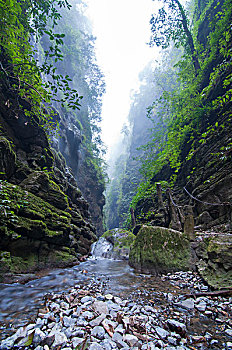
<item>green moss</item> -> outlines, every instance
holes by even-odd
[[[58,231],[46,230],[46,236],[51,237],[55,237],[62,236],[63,235],[63,231]]]
[[[0,211],[0,238],[9,245],[11,254],[0,256],[1,273],[9,272],[16,273],[31,272],[36,269],[51,266],[59,266],[63,263],[67,265],[72,262],[76,261],[75,250],[72,250],[68,247],[70,243],[69,236],[71,233],[74,237],[81,235],[81,231],[78,227],[80,222],[84,222],[80,214],[74,210],[70,212],[62,210],[47,202],[47,201],[16,185],[11,184],[6,181],[1,181],[0,202],[0,209],[5,208]],[[85,254],[88,252],[89,240],[83,241],[82,251],[85,246]],[[76,219],[78,221],[78,225],[70,222]],[[57,250],[54,250],[53,246],[57,246]],[[78,252],[80,252],[79,247],[78,245]]]
[[[13,149],[12,144],[6,137],[2,136],[0,136],[0,149],[1,147],[1,143],[4,147],[5,148],[10,152],[8,153],[11,153],[12,154],[16,162],[16,155]]]
[[[211,286],[218,289],[225,288],[231,288],[232,282],[232,235],[228,234],[218,234],[216,235],[210,235],[203,238],[203,241],[199,247],[201,248],[197,252],[201,259],[200,260],[197,265],[199,273],[206,282]]]
[[[10,252],[6,251],[0,251],[0,272],[6,272],[10,270],[11,268],[11,259]]]
[[[161,227],[142,226],[132,245],[130,253],[130,263],[133,265],[141,268],[154,270],[158,272],[163,271],[188,270],[190,267],[190,247],[189,242],[186,236],[180,232]]]
[[[70,261],[70,262],[76,259],[75,258],[71,253],[70,255],[70,251],[68,248],[68,251],[54,251],[53,253],[53,257],[55,261],[59,263],[60,262],[65,262]]]
[[[127,248],[129,249],[133,243],[134,239],[135,239],[135,235],[133,233],[129,232],[127,232],[125,236],[121,238],[118,239],[118,244],[120,247],[121,248]]]

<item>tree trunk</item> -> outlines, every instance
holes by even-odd
[[[197,76],[200,69],[200,66],[199,61],[197,55],[196,49],[195,49],[193,40],[192,35],[188,28],[187,20],[185,12],[182,6],[179,1],[180,0],[174,0],[174,1],[177,5],[180,11],[182,19],[183,28],[185,33],[187,37],[188,46],[189,46],[194,67],[196,76]]]
[[[132,208],[130,208],[131,218],[132,223],[132,227],[133,229],[136,225],[136,222],[134,213],[134,209]]]

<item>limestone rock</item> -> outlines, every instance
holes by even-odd
[[[129,261],[130,265],[136,268],[146,271],[146,270],[158,273],[159,272],[186,270],[190,270],[190,245],[186,235],[178,231],[166,228],[154,226],[147,226],[143,225],[136,237],[131,249]]]
[[[204,237],[203,237],[199,248],[195,249],[199,259],[199,261],[197,265],[199,273],[206,282],[211,286],[217,289],[226,288],[231,288],[232,274],[232,234],[210,234]]]

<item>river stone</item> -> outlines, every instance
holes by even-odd
[[[154,343],[152,342],[150,342],[147,344],[142,345],[141,349],[144,350],[149,350],[147,349],[152,350],[160,350],[160,348],[156,347]]]
[[[46,334],[42,331],[40,329],[36,328],[34,333],[33,340],[33,344],[38,345],[43,342],[43,341],[46,337]]]
[[[207,306],[206,302],[202,301],[201,302],[195,305],[195,307],[198,311],[203,312],[205,311]]]
[[[131,346],[129,347],[131,347],[135,346],[138,342],[138,338],[135,336],[130,334],[126,334],[123,336],[123,340]]]
[[[103,340],[105,336],[105,332],[106,333],[103,327],[99,326],[95,326],[91,331],[91,335],[101,340]]]
[[[68,340],[65,334],[59,331],[55,331],[54,333],[55,337],[55,339],[52,345],[52,349],[56,349],[56,347],[61,346],[67,345],[66,344]]]
[[[93,297],[89,296],[86,296],[81,298],[81,303],[84,304],[90,302],[94,301],[93,300]]]
[[[99,326],[101,323],[106,317],[106,316],[104,313],[102,314],[96,318],[94,319],[89,323],[91,327]]]
[[[0,350],[8,350],[13,349],[14,345],[14,343],[17,338],[15,335],[16,334],[12,335],[13,336],[7,338],[2,341],[0,346]]]
[[[81,337],[79,338],[84,337],[85,333],[85,331],[81,328],[74,328],[72,332],[72,335],[75,337]]]
[[[169,336],[169,332],[162,328],[158,326],[156,327],[155,328],[156,332],[159,336],[161,339],[165,339]]]
[[[116,343],[119,348],[126,347],[128,347],[126,343],[123,341],[123,337],[120,333],[116,332],[113,335],[112,340]]]
[[[101,314],[108,314],[109,312],[109,311],[108,307],[106,303],[102,301],[96,301],[92,304],[94,305],[92,306],[95,312]]]
[[[125,332],[125,330],[122,324],[120,324],[116,327],[115,332],[120,332],[118,333],[124,334]]]
[[[63,324],[65,327],[69,327],[74,325],[76,321],[74,318],[66,316],[64,316],[63,319]]]
[[[112,348],[111,344],[112,342],[107,339],[104,339],[103,343],[102,341],[101,344],[105,350],[111,350]],[[116,346],[116,345],[114,342],[115,346]]]
[[[114,298],[112,294],[106,294],[105,297],[105,299],[110,300],[112,300]]]
[[[88,325],[88,323],[85,319],[85,318],[81,316],[77,319],[76,324],[76,326],[81,326],[79,327],[83,326],[84,327]]]
[[[82,313],[82,317],[83,317],[88,321],[92,320],[94,318],[94,314],[93,313],[89,311],[86,311]]]
[[[177,344],[177,339],[173,337],[168,337],[167,339],[170,344],[176,346]]]
[[[169,319],[167,320],[167,324],[170,330],[175,332],[181,335],[181,336],[185,336],[187,332],[187,330],[185,324],[175,320]]]
[[[228,336],[232,337],[232,329],[226,329],[225,332]]]
[[[75,337],[73,338],[72,339],[72,345],[75,350],[82,342],[83,344],[84,339],[83,338]]]
[[[104,348],[96,342],[93,342],[88,349],[91,350],[104,350]]]
[[[119,297],[114,297],[114,302],[117,304],[122,305],[123,303],[122,299]]]
[[[175,305],[177,305],[184,308],[185,309],[189,310],[193,310],[194,308],[194,299],[190,299],[192,298],[184,300],[177,304]]]

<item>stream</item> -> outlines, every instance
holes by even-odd
[[[67,293],[72,287],[79,288],[91,284],[91,281],[96,281],[101,287],[103,294],[111,293],[116,296],[146,305],[150,304],[160,310],[161,316],[162,313],[177,317],[181,320],[188,320],[188,329],[191,335],[208,334],[216,334],[215,344],[225,344],[228,339],[224,337],[225,323],[231,328],[230,320],[231,300],[219,298],[215,302],[210,299],[200,300],[200,306],[205,303],[210,306],[206,311],[200,308],[193,311],[188,305],[187,309],[181,303],[182,297],[194,288],[197,291],[203,291],[207,289],[195,274],[190,272],[182,272],[164,275],[160,277],[141,274],[136,272],[130,267],[126,261],[120,261],[102,258],[94,259],[92,258],[72,268],[60,269],[55,269],[51,271],[45,276],[36,279],[24,284],[17,283],[9,284],[0,284],[0,339],[3,339],[10,335],[18,328],[23,325],[27,324],[35,319],[39,309],[43,307],[45,294],[52,293]],[[216,346],[208,349],[221,349],[224,347]],[[218,309],[222,310],[222,316],[218,310]],[[203,313],[208,311],[208,314]]]
[[[0,323],[10,323],[16,326],[19,326],[35,315],[42,302],[43,296],[48,293],[64,292],[76,285],[86,284],[93,279],[100,279],[106,285],[105,290],[106,293],[112,293],[127,298],[133,292],[144,289],[144,282],[149,280],[151,287],[160,290],[161,286],[163,291],[168,291],[171,284],[163,282],[158,278],[154,277],[150,279],[151,275],[142,275],[136,272],[130,267],[126,261],[120,261],[101,258],[103,259],[90,259],[85,262],[80,263],[80,265],[70,268],[53,270],[43,277],[33,280],[25,284],[16,283],[10,284],[0,284]]]

